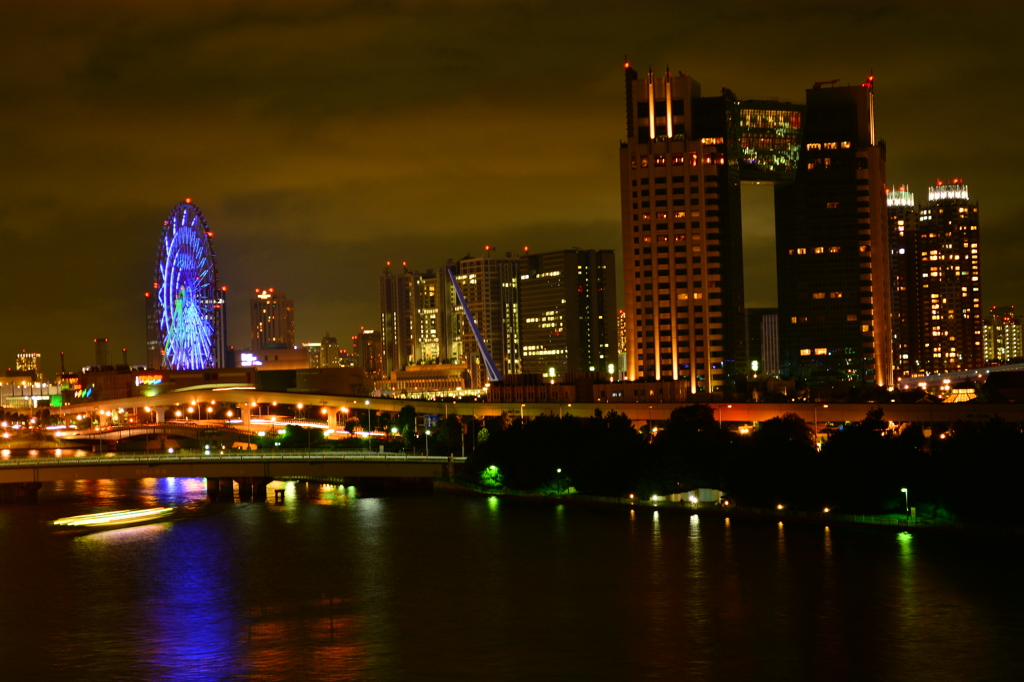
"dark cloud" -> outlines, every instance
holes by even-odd
[[[246,343],[245,291],[273,285],[295,298],[299,337],[344,336],[377,320],[377,276],[387,258],[424,269],[494,244],[500,250],[619,246],[617,143],[623,132],[621,55],[643,66],[688,71],[713,95],[727,85],[740,95],[803,100],[803,90],[817,80],[861,81],[872,68],[877,76],[878,130],[887,141],[889,180],[909,183],[922,197],[934,177],[963,175],[982,204],[985,303],[1024,303],[1013,269],[1022,254],[1016,161],[1024,144],[1018,125],[1024,64],[1016,32],[1022,10],[981,2],[955,11],[926,2],[823,3],[819,1],[690,3],[516,2],[321,2],[31,3],[5,4],[0,77],[0,263],[5,295],[0,301],[0,362],[8,365],[21,347],[42,351],[49,371],[64,348],[72,365],[90,361],[89,339],[102,334],[142,361],[142,303],[163,218],[174,204],[189,195],[203,208],[216,235],[221,277],[231,289],[231,340]],[[773,299],[770,202],[753,201],[746,208],[749,299],[762,306]]]

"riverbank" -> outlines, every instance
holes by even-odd
[[[597,507],[645,509],[710,517],[805,523],[828,526],[871,527],[907,531],[947,534],[992,536],[1024,538],[1024,527],[937,521],[931,519],[907,518],[890,515],[870,515],[738,507],[724,507],[717,505],[696,505],[686,502],[655,501],[576,494],[570,495],[550,495],[508,490],[489,490],[468,482],[451,479],[434,479],[434,491],[443,494],[489,496],[545,504],[568,504]]]

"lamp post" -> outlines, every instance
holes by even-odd
[[[426,428],[425,433],[425,456],[429,458],[429,442],[430,430]]]
[[[909,518],[909,498],[908,489],[904,487],[905,488],[901,488],[901,492],[903,492],[905,496],[905,509],[907,517]]]

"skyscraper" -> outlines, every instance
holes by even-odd
[[[736,116],[738,105],[728,90],[719,98],[700,99],[700,84],[683,74],[656,77],[652,72],[643,80],[626,64],[626,140],[620,144],[620,173],[628,376],[630,380],[684,380],[694,393],[725,388],[727,375],[746,359],[743,325],[743,274],[739,190],[738,146],[726,143],[737,139]]]
[[[492,358],[503,375],[520,373],[522,360],[520,346],[518,304],[518,259],[508,253],[503,257],[497,256],[488,245],[482,257],[466,257],[446,266],[451,268]],[[468,324],[463,324],[464,312],[460,304],[452,302],[454,328],[461,330],[461,354],[459,360],[468,363],[474,387],[483,386],[487,379],[479,348]]]
[[[408,365],[447,359],[445,344],[448,317],[443,314],[444,293],[447,280],[429,270],[423,273],[408,270],[406,263],[402,262],[402,272],[392,274],[389,261],[380,281],[380,302],[384,368],[386,373],[401,369]]]
[[[256,289],[256,298],[250,299],[251,343],[253,350],[272,348],[293,347],[295,342],[294,327],[294,303],[282,292],[277,292],[271,288],[266,290]]]
[[[875,137],[873,77],[860,86],[846,87],[816,87],[808,90],[802,144],[794,182],[775,186],[775,201],[781,374],[803,379],[814,385],[870,384],[887,385],[892,381],[892,341],[889,316],[890,275],[885,190],[885,146]]]
[[[528,254],[521,257],[519,267],[519,328],[521,343],[523,373],[547,373],[552,369],[559,377],[566,372],[583,371],[607,372],[610,365],[613,373],[618,363],[615,301],[616,297],[614,251],[572,249],[538,254]]]
[[[888,190],[887,199],[889,230],[891,313],[892,318],[893,356],[894,371],[897,377],[912,376],[920,371],[921,349],[921,296],[920,258],[917,251],[918,215],[913,193],[904,185]]]
[[[920,272],[920,332],[922,338],[920,368],[929,373],[964,370],[983,366],[985,361],[981,304],[981,281],[979,251],[980,237],[978,203],[970,200],[967,186],[959,177],[947,182],[938,181],[928,192],[928,204],[920,209],[916,248]]]

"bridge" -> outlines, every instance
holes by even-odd
[[[234,483],[238,484],[240,500],[266,500],[266,484],[275,479],[321,480],[328,479],[344,479],[357,486],[377,490],[404,488],[426,488],[435,477],[451,475],[454,465],[466,462],[462,457],[434,457],[361,451],[266,451],[207,453],[196,452],[174,453],[114,453],[106,455],[62,456],[3,458],[0,462],[0,501],[33,501],[40,486],[47,482],[104,479],[133,479],[167,477],[206,477],[210,499],[226,494],[233,496]]]
[[[455,415],[479,418],[497,416],[503,413],[528,418],[551,414],[590,417],[596,410],[621,412],[637,424],[667,420],[674,409],[697,404],[692,402],[502,403],[417,400],[259,391],[236,387],[232,388],[208,388],[68,405],[54,410],[67,417],[82,413],[99,414],[122,410],[148,418],[153,423],[163,423],[162,411],[174,407],[211,405],[215,403],[237,405],[238,414],[229,426],[244,431],[253,431],[259,405],[288,405],[304,416],[300,418],[313,422],[312,415],[323,419],[320,424],[343,426],[343,415],[383,412],[397,413],[405,406],[412,406],[418,414]],[[703,402],[714,410],[718,418],[727,423],[760,422],[788,413],[795,413],[806,421],[837,422],[860,421],[869,410],[882,408],[887,419],[897,422],[951,422],[961,420],[986,420],[997,415],[1009,421],[1024,421],[1024,403],[1000,404],[970,402],[949,404],[909,403],[749,403]]]

